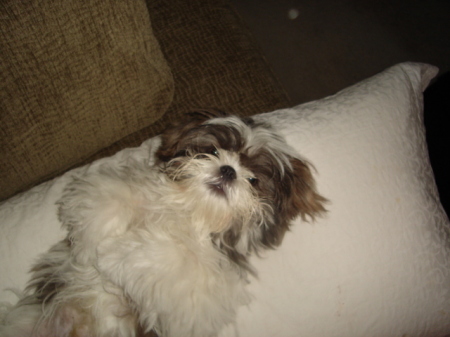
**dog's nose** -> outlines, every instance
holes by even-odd
[[[220,167],[220,173],[224,180],[232,180],[236,179],[236,172],[234,168],[228,165],[225,165]]]

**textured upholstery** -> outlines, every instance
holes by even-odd
[[[25,1],[7,0],[0,3],[0,46],[1,52],[0,75],[1,88],[0,107],[0,167],[1,173],[0,200],[35,183],[58,174],[145,125],[150,124],[163,115],[171,101],[173,93],[173,81],[170,70],[153,35],[145,1],[117,1],[113,0],[95,1]]]
[[[287,95],[275,77],[251,34],[227,0],[150,0],[100,1],[66,2],[62,0],[47,2],[5,0],[0,3],[0,40],[1,56],[0,73],[2,85],[0,104],[0,200],[61,173],[66,170],[112,154],[123,148],[139,145],[142,141],[159,133],[170,124],[181,119],[184,112],[197,108],[219,108],[242,116],[289,106]],[[158,49],[155,36],[172,73],[174,82]]]

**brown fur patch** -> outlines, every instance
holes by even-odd
[[[299,216],[305,221],[312,220],[325,212],[324,204],[327,200],[317,193],[314,179],[308,164],[296,158],[291,158],[292,171],[287,169],[284,175],[276,185],[276,200],[277,210],[275,216],[275,222],[274,226],[267,228],[263,234],[263,242],[270,247],[275,247],[280,245],[286,232],[289,228],[292,220]]]
[[[246,143],[240,134],[238,130],[222,125],[213,125],[205,124],[197,119],[182,126],[167,130],[162,136],[162,144],[156,154],[157,158],[163,162],[167,162],[178,156],[184,156],[188,154],[194,155],[200,153],[211,153],[213,149],[223,149],[236,152],[240,151]]]
[[[51,300],[66,284],[58,278],[57,271],[65,259],[56,259],[52,261],[45,260],[33,267],[31,271],[33,272],[33,277],[27,288],[28,289],[33,289],[35,294],[35,298],[41,303]],[[50,253],[64,257],[69,255],[71,243],[67,238],[51,248]]]
[[[317,193],[315,181],[309,165],[299,159],[291,158],[291,164],[293,168],[293,176],[292,193],[290,199],[287,203],[284,211],[288,218],[292,219],[300,214],[301,218],[306,221],[308,220],[308,216],[313,222],[317,216],[323,215],[326,211],[324,205],[327,201],[327,199]]]
[[[266,226],[262,233],[262,244],[266,247],[275,247],[281,244],[283,238],[285,233],[289,228],[291,221],[298,216],[307,221],[308,217],[313,220],[318,216],[326,212],[324,204],[327,200],[317,193],[314,180],[309,165],[296,158],[289,158],[293,169],[291,170],[286,166],[284,174],[280,171],[274,158],[267,151],[261,151],[250,158],[245,155],[241,155],[241,162],[256,174],[258,181],[254,188],[258,191],[258,195],[272,205],[274,213],[274,223]]]
[[[149,332],[146,333],[140,325],[138,325],[138,327],[136,331],[136,337],[158,337],[158,334],[153,330]]]

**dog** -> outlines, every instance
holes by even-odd
[[[59,202],[59,219],[68,233],[67,237],[44,254],[32,269],[32,276],[23,298],[3,318],[0,329],[1,337],[129,337],[157,335],[164,337],[216,337],[224,327],[234,322],[238,307],[249,303],[250,297],[246,289],[250,275],[257,275],[249,263],[249,257],[263,250],[278,247],[293,218],[299,216],[307,222],[324,213],[326,199],[318,193],[309,163],[302,159],[271,126],[248,118],[242,118],[204,109],[192,114],[190,121],[176,126],[163,133],[154,164],[150,165],[144,161],[134,160],[120,166],[103,165],[95,172],[78,176],[67,186]]]

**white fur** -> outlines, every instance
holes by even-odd
[[[210,238],[211,233],[222,231],[237,216],[242,223],[258,207],[250,188],[234,188],[229,190],[227,199],[216,196],[208,192],[206,182],[214,180],[217,168],[225,163],[238,167],[238,163],[233,161],[232,154],[223,153],[220,160],[214,157],[204,160],[190,159],[183,167],[184,175],[188,174],[180,185],[171,181],[155,167],[148,167],[141,163],[134,163],[131,171],[128,167],[118,171],[105,168],[99,174],[75,182],[73,191],[69,191],[61,200],[61,221],[69,227],[70,237],[74,245],[72,259],[82,266],[95,265],[99,272],[98,278],[106,278],[123,291],[134,311],[139,313],[138,318],[141,325],[148,331],[154,328],[164,336],[214,336],[225,325],[233,321],[237,307],[249,300],[245,291],[246,277],[215,248]],[[251,175],[241,167],[239,184],[248,184],[245,177]],[[106,309],[97,301],[99,313],[92,313],[95,318]],[[100,336],[111,329],[100,327],[96,322]]]
[[[0,329],[1,337],[26,337],[71,336],[73,326],[77,326],[79,336],[102,336],[133,337],[137,319],[146,330],[155,329],[164,336],[214,336],[227,324],[233,322],[238,306],[249,302],[249,297],[245,290],[246,275],[214,247],[209,235],[224,230],[235,216],[242,222],[250,221],[252,212],[261,212],[246,179],[251,174],[243,168],[238,169],[239,180],[237,184],[247,188],[230,188],[227,199],[208,193],[206,182],[216,179],[213,173],[223,162],[238,167],[238,163],[231,153],[223,153],[221,160],[214,157],[209,160],[191,160],[182,169],[191,176],[180,185],[170,180],[155,167],[148,167],[141,162],[121,169],[102,168],[99,173],[76,179],[68,189],[61,201],[61,221],[68,229],[73,248],[69,254],[50,252],[43,259],[65,259],[58,274],[69,285],[58,293],[41,314],[42,307],[38,305],[23,305],[10,312],[6,322],[10,327]],[[12,326],[25,330],[22,334]]]

